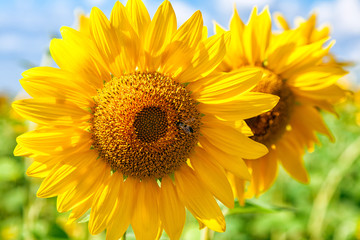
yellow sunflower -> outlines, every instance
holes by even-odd
[[[20,115],[38,124],[38,128],[18,137],[15,155],[35,157],[27,172],[29,176],[44,178],[37,194],[40,198],[57,196],[57,207],[60,212],[71,211],[69,222],[74,221],[90,210],[89,231],[94,235],[106,229],[107,239],[119,239],[131,224],[137,239],[155,239],[165,230],[171,239],[179,239],[185,220],[185,206],[203,226],[221,232],[225,230],[224,217],[215,198],[228,207],[233,207],[233,192],[226,176],[227,171],[241,179],[251,179],[242,158],[255,159],[268,153],[265,146],[252,140],[242,133],[247,127],[244,121],[237,121],[235,126],[232,121],[253,117],[269,110],[277,104],[279,98],[273,95],[249,91],[260,81],[262,73],[256,69],[243,69],[229,73],[214,72],[225,56],[229,34],[218,35],[208,38],[199,10],[178,29],[176,17],[170,2],[166,1],[159,7],[152,20],[141,0],[129,0],[125,7],[118,1],[112,10],[110,20],[97,8],[92,9],[89,22],[90,34],[65,27],[61,28],[62,39],[53,39],[50,46],[51,54],[59,68],[44,67],[34,68],[23,73],[22,85],[32,98],[14,102],[13,107]]]
[[[230,173],[229,176],[237,196],[241,200],[259,195],[267,190],[276,179],[279,162],[292,177],[303,183],[308,183],[309,178],[302,159],[306,148],[310,151],[313,150],[314,143],[318,143],[316,132],[324,134],[333,139],[331,134],[322,119],[319,109],[323,109],[334,112],[332,104],[344,96],[344,90],[336,85],[336,81],[347,73],[334,61],[328,61],[329,51],[334,42],[324,46],[329,39],[328,27],[317,31],[314,27],[315,21],[314,17],[294,29],[290,29],[284,20],[280,21],[284,27],[284,31],[280,33],[273,33],[271,29],[271,18],[267,8],[258,15],[256,6],[250,17],[249,22],[245,25],[240,18],[236,9],[230,23],[231,39],[227,45],[228,50],[223,62],[217,67],[220,71],[229,73],[246,68],[253,68],[264,72],[263,78],[252,91],[270,93],[280,97],[280,101],[273,110],[256,117],[250,118],[245,120],[254,134],[253,139],[266,145],[269,149],[269,153],[256,160],[245,160],[252,177],[250,185],[246,187],[246,182]],[[223,34],[225,30],[217,24],[215,28],[217,35]]]

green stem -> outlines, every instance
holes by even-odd
[[[214,232],[207,227],[206,227],[202,230],[201,239],[202,240],[212,240],[214,235]]]
[[[326,214],[327,208],[339,184],[348,171],[351,167],[355,160],[359,159],[360,153],[360,138],[357,138],[353,143],[348,146],[338,159],[338,163],[331,169],[327,177],[323,183],[314,201],[313,206],[308,225],[308,229],[310,234],[310,239],[314,240],[318,240],[323,239],[322,232],[323,234],[324,221]]]

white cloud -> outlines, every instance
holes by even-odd
[[[321,22],[325,21],[330,23],[334,28],[334,33],[339,34],[353,34],[360,35],[360,0],[335,0],[337,1],[325,2],[321,2],[314,6],[316,12],[319,13],[319,18]]]

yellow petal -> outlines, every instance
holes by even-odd
[[[287,82],[290,85],[294,87],[299,88],[299,90],[309,90],[307,91],[315,90],[319,90],[330,86],[331,85],[335,84],[338,79],[348,73],[340,67],[336,66],[316,66],[311,68],[307,68],[305,72],[298,73],[293,77],[289,78]]]
[[[145,50],[148,51],[151,56],[158,56],[165,48],[170,42],[172,38],[173,33],[177,30],[177,23],[175,13],[169,1],[165,0],[159,7],[154,16],[150,24],[145,41]],[[151,64],[151,62],[148,63]]]
[[[285,18],[282,14],[277,12],[277,13],[274,14],[274,16],[275,22],[278,27],[283,29],[284,30],[289,30],[290,28],[288,23]]]
[[[234,12],[230,22],[231,38],[230,45],[232,53],[238,56],[242,56],[244,55],[243,42],[242,37],[244,29],[244,24],[241,19],[236,8],[234,8]]]
[[[83,80],[96,88],[101,88],[104,80],[106,81],[110,80],[110,74],[105,70],[103,66],[95,61],[88,49],[85,48],[86,44],[80,45],[72,40],[72,38],[68,38],[67,40],[53,39],[50,44],[50,49],[51,55],[58,66],[62,69],[67,70],[71,72],[79,74]]]
[[[288,58],[286,64],[282,65],[281,69],[279,69],[277,73],[285,79],[290,78],[295,72],[303,70],[307,68],[315,65],[319,63],[323,57],[327,55],[330,49],[335,42],[335,41],[330,42],[330,44],[325,48],[323,48],[323,44],[329,39],[324,39],[314,43],[298,47],[291,54]]]
[[[278,157],[282,164],[282,165],[287,172],[294,178],[299,181],[303,183],[309,183],[309,177],[304,165],[302,157],[304,155],[295,150],[293,146],[291,146],[289,142],[281,141],[276,144],[277,149]]]
[[[91,167],[94,161],[99,161],[97,152],[90,150],[88,152],[82,153],[71,154],[71,156],[66,156],[66,160],[67,160],[65,164],[59,163],[49,174],[44,180],[41,185],[37,193],[37,197],[45,198],[52,197],[65,192],[78,184],[82,178],[88,174]]]
[[[119,192],[117,205],[115,209],[114,216],[107,229],[106,236],[106,240],[117,240],[121,238],[127,229],[130,224],[136,203],[138,188],[139,183],[138,180],[130,177],[128,177],[124,183],[121,191]]]
[[[118,47],[120,48],[121,52],[120,56],[120,60],[124,67],[127,72],[131,72],[135,70],[135,69],[139,64],[140,45],[140,41],[139,37],[133,28],[130,22],[127,11],[123,4],[117,1],[114,6],[111,13],[110,21],[111,27],[114,31],[117,36],[118,40]]]
[[[48,161],[41,162],[35,161],[29,166],[26,172],[27,175],[31,177],[44,178],[50,173],[52,169],[57,163],[58,162],[52,161],[49,157]]]
[[[159,199],[159,208],[161,220],[163,226],[166,232],[171,239],[179,239],[181,235],[185,222],[185,214],[186,214],[184,205],[181,202],[176,191],[175,187],[172,182],[171,177],[166,176],[162,178],[161,185],[161,189]]]
[[[226,228],[226,225],[224,217],[220,209],[212,195],[198,178],[192,169],[186,165],[182,165],[175,173],[175,178],[176,188],[180,197],[187,208],[194,216],[197,219],[203,223],[208,227],[213,230],[219,232],[224,232]]]
[[[209,74],[220,64],[224,57],[226,52],[226,43],[229,39],[229,34],[222,35],[215,35],[207,39],[201,43],[199,49],[194,56],[191,61],[191,66],[185,69],[182,73],[178,75],[179,82],[191,82],[198,79],[198,78],[207,76]]]
[[[270,13],[266,7],[263,12],[258,15],[257,12],[257,7],[254,7],[248,25],[244,29],[243,33],[244,51],[246,57],[250,65],[254,65],[261,64],[265,57],[265,53],[268,48],[271,30],[271,24]]]
[[[295,121],[297,125],[303,128],[307,128],[313,130],[311,131],[316,131],[328,136],[330,140],[334,141],[334,138],[324,122],[319,111],[315,108],[311,106],[297,106],[295,110],[294,111],[293,116],[291,121],[293,122]]]
[[[248,188],[246,195],[247,199],[255,196],[258,197],[262,193],[269,189],[274,182],[276,178],[277,172],[277,156],[273,150],[270,150],[268,154],[258,159],[254,160],[247,160],[246,162],[250,171],[252,172],[252,179]]]
[[[219,103],[215,100],[211,101],[206,101],[202,100],[202,104],[199,105],[199,109],[202,113],[207,114],[207,113],[216,115],[223,119],[230,121],[235,121],[239,120],[246,119],[257,116],[272,109],[279,101],[279,97],[274,95],[262,93],[250,92],[237,96],[235,100],[229,102],[223,103]]]
[[[35,123],[47,125],[47,124],[58,125],[72,125],[75,123],[83,123],[89,121],[91,117],[90,113],[80,108],[73,103],[65,99],[45,98],[37,98],[35,99],[28,99],[20,100],[13,102],[12,106],[17,113],[21,116]]]
[[[228,177],[229,181],[231,184],[234,194],[237,198],[241,206],[244,206],[245,202],[245,195],[244,197],[246,181],[242,180],[244,179],[239,178],[231,173],[229,171],[228,173]]]
[[[131,224],[135,234],[136,239],[155,239],[158,233],[160,226],[160,222],[158,206],[159,188],[157,184],[155,179],[146,179],[141,182],[138,186],[137,193],[137,202],[134,211]]]
[[[224,34],[226,32],[225,28],[220,25],[220,24],[215,21],[213,21],[214,27],[214,32],[217,34]]]
[[[91,196],[91,197],[81,204],[73,209],[71,212],[67,222],[67,224],[71,224],[72,223],[79,218],[85,214],[91,207],[92,202],[93,198],[93,196]]]
[[[271,70],[276,73],[280,72],[282,67],[286,64],[289,57],[296,47],[296,43],[294,42],[285,42],[284,44],[279,46],[274,46],[271,51],[270,49],[269,52],[267,62],[267,68]]]
[[[92,198],[98,190],[99,186],[104,180],[105,176],[109,176],[108,168],[104,162],[100,161],[94,161],[92,168],[97,170],[90,173],[85,177],[72,189],[60,195],[57,200],[57,210],[60,212],[65,212],[77,207],[90,198]]]
[[[85,51],[85,53],[89,54],[90,58],[87,60],[91,63],[92,61],[97,69],[89,69],[91,70],[95,70],[96,76],[97,78],[100,77],[100,79],[97,79],[97,83],[101,85],[103,81],[108,81],[112,79],[110,75],[108,66],[101,57],[101,55],[97,49],[95,42],[91,38],[90,34],[88,35],[80,31],[76,31],[76,30],[70,27],[63,26],[60,30],[62,36],[67,45],[73,48],[80,49],[80,51]],[[93,76],[85,76],[84,82],[88,82]],[[90,31],[90,25],[88,27],[88,31]],[[90,19],[88,19],[89,23],[90,24]]]
[[[81,81],[74,80],[80,77],[65,70],[48,67],[37,67],[28,70],[22,74],[25,78],[20,80],[21,85],[27,93],[34,98],[49,98],[53,97],[61,99],[66,99],[76,104],[80,107],[90,107],[93,105],[93,101],[91,97],[96,94],[95,89]]]
[[[203,22],[202,16],[200,11],[197,11],[173,34],[171,42],[166,48],[161,56],[162,70],[164,73],[169,72],[173,73],[173,76],[176,76],[183,71],[188,68],[195,53],[195,50],[199,43],[202,38]]]
[[[123,190],[122,189],[123,183],[123,174],[116,172],[108,177],[103,182],[96,193],[93,202],[90,215],[90,220],[88,225],[90,233],[94,235],[98,234],[104,230],[107,226],[107,225],[112,219],[114,215],[118,199],[119,191]]]
[[[320,101],[325,100],[328,102],[336,102],[338,101],[345,96],[346,91],[337,85],[332,85],[330,86],[322,89],[314,90],[301,90],[297,88],[292,87],[291,89],[294,93],[295,94],[300,96],[303,97],[314,100],[314,104],[316,104],[316,101]]]
[[[75,148],[72,150],[79,151],[85,151],[90,149],[91,142],[91,137],[90,133],[77,128],[67,127],[58,128],[50,127],[46,127],[39,129],[25,133],[18,137],[17,140],[18,144],[26,149],[28,149],[33,153],[44,155],[49,155],[56,154],[60,153],[65,150],[69,151],[70,148]]]
[[[124,68],[119,59],[120,52],[117,35],[115,33],[113,28],[111,28],[109,20],[106,17],[98,8],[94,7],[91,12],[90,19],[90,28],[92,37],[101,55],[104,60],[109,66],[111,73],[118,77],[122,75]]]
[[[261,80],[262,72],[255,68],[243,68],[227,73],[219,73],[211,74],[206,77],[194,82],[190,83],[187,87],[193,94],[194,98],[201,102],[225,101],[244,92],[249,90],[254,87]]]
[[[195,172],[210,191],[216,198],[229,208],[234,208],[234,198],[231,187],[226,177],[224,169],[215,161],[211,158],[209,156],[202,148],[196,148],[196,151],[192,154],[190,158],[191,164],[195,171]]]
[[[17,144],[15,148],[13,153],[15,157],[16,156],[25,156],[29,157],[31,154],[32,156],[32,154],[31,150],[25,148],[19,144]]]
[[[203,20],[202,15],[200,11],[196,11],[185,23],[183,23],[173,36],[172,41],[173,42],[179,41],[180,42],[184,42],[188,48],[196,47],[199,43],[202,38],[203,22]]]
[[[151,21],[150,16],[145,6],[141,0],[128,0],[126,6],[127,11],[128,9],[128,15],[132,23],[133,27],[140,37],[145,35],[147,31],[149,25]]]
[[[236,176],[243,179],[250,180],[251,177],[248,171],[247,167],[245,163],[241,157],[237,155],[230,155],[223,151],[219,148],[209,142],[209,140],[202,136],[199,136],[199,141],[202,147],[204,148],[206,156],[210,159],[211,158],[215,159],[220,165],[228,171],[232,173]]]
[[[207,138],[209,142],[216,146],[225,152],[231,155],[236,155],[243,158],[249,159],[253,159],[258,158],[264,155],[268,152],[267,148],[263,145],[250,139],[238,131],[234,128],[222,123],[218,120],[213,120],[205,116],[203,119],[203,125],[202,132],[203,136]]]

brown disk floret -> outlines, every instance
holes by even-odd
[[[175,171],[181,164],[185,163],[192,150],[196,145],[200,127],[200,115],[197,109],[197,103],[191,97],[189,92],[181,85],[170,77],[156,72],[138,72],[124,75],[119,78],[114,78],[103,87],[94,98],[96,104],[93,109],[93,115],[91,132],[93,137],[93,147],[99,152],[99,156],[110,165],[113,170],[119,171],[125,175],[143,179],[147,177],[160,178]]]
[[[252,91],[257,92],[269,93],[280,97],[278,104],[270,111],[262,114],[256,117],[245,120],[251,129],[254,134],[252,137],[255,141],[259,142],[269,147],[273,144],[282,136],[286,129],[287,124],[288,125],[295,101],[294,95],[284,81],[276,75],[269,72],[264,75],[262,79]]]

